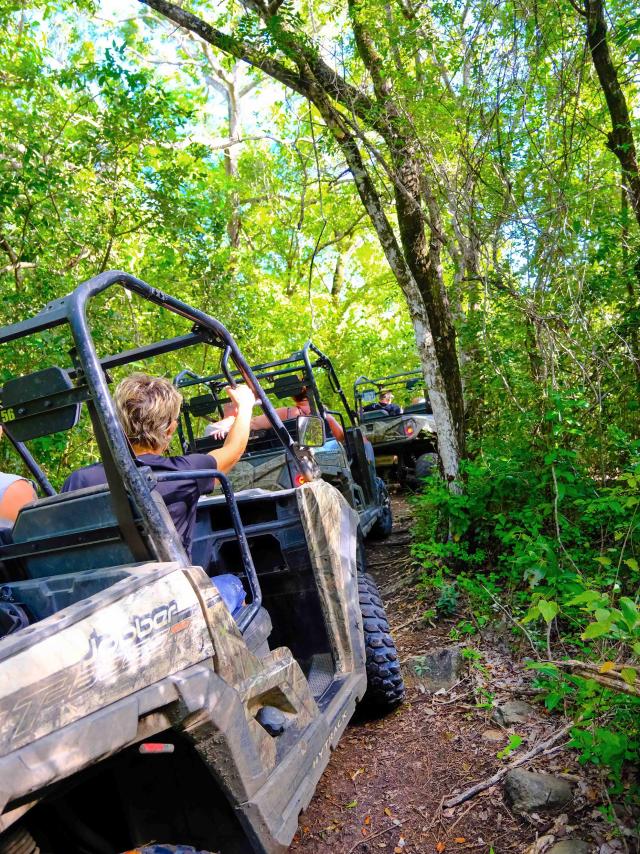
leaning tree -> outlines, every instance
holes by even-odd
[[[376,0],[348,0],[346,9],[335,10],[348,21],[353,43],[351,59],[354,71],[350,74],[327,62],[313,34],[317,25],[310,10],[308,23],[286,6],[289,0],[246,0],[241,17],[222,29],[198,15],[167,0],[139,0],[232,59],[243,61],[307,99],[314,106],[340,149],[390,267],[406,299],[435,418],[443,473],[452,484],[457,482],[461,456],[464,452],[464,401],[454,325],[443,277],[441,256],[445,238],[424,146],[411,115],[411,91],[415,78],[415,59],[394,49],[389,61],[384,49],[389,33],[381,43],[379,22],[385,19],[385,5]],[[408,3],[404,15],[410,22],[411,14]]]

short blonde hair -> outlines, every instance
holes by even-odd
[[[132,443],[153,449],[164,449],[167,443],[167,432],[172,422],[178,418],[182,401],[182,397],[172,384],[164,378],[150,376],[143,373],[134,373],[120,382],[115,390],[114,399],[118,415],[126,435]]]

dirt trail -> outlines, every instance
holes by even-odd
[[[522,681],[507,651],[497,640],[494,650],[483,640],[483,657],[448,694],[426,694],[417,677],[407,679],[407,699],[403,706],[384,720],[351,725],[335,751],[306,812],[301,817],[299,829],[290,850],[310,854],[366,854],[388,852],[399,854],[423,854],[427,852],[525,852],[538,837],[557,829],[557,817],[516,817],[508,810],[498,785],[454,809],[442,809],[444,798],[492,775],[506,763],[495,754],[506,746],[509,734],[491,721],[491,708],[477,709],[485,685],[491,685],[487,703],[517,697]],[[380,587],[401,659],[452,643],[449,634],[455,620],[432,628],[419,619],[425,607],[411,588],[410,533],[410,511],[405,501],[394,499],[394,534],[386,541],[368,546],[369,567]],[[559,820],[580,827],[587,815],[592,817],[598,797],[583,782],[572,807],[573,813]],[[538,717],[519,729],[524,751],[555,726],[542,710]],[[575,761],[560,749],[529,768],[559,772],[575,772]]]

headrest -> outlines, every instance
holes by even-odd
[[[275,378],[273,382],[273,394],[279,399],[284,399],[302,394],[306,390],[306,385],[302,378],[296,375],[289,375]]]
[[[80,400],[88,398],[87,389],[75,389],[67,371],[58,367],[50,367],[32,374],[7,381],[0,392],[0,400],[3,411],[13,410],[13,420],[5,419],[13,439],[22,442],[63,431],[69,430],[77,424],[80,412]]]

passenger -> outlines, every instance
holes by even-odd
[[[312,413],[307,389],[303,388],[300,393],[292,396],[295,406],[278,407],[274,410],[282,420],[311,415]],[[217,439],[224,438],[235,419],[233,404],[225,404],[224,411],[225,417],[219,421],[208,425],[205,431],[205,436],[212,436]],[[325,418],[334,438],[344,443],[344,431],[339,422],[330,414],[325,413]],[[251,418],[251,430],[267,429],[272,426],[267,416],[263,414]]]
[[[217,469],[224,473],[228,472],[242,456],[248,440],[254,395],[246,385],[225,389],[236,407],[237,414],[223,446],[210,454],[196,453],[185,456],[163,456],[177,428],[182,397],[172,384],[165,379],[136,373],[123,380],[116,388],[114,398],[117,412],[125,433],[137,458],[154,471],[185,471],[185,480],[158,483],[157,489],[163,498],[186,550],[189,555],[196,514],[196,507],[199,496],[213,490],[214,478],[194,478],[189,476],[189,471],[201,469]],[[65,492],[106,483],[107,479],[102,462],[79,469],[69,476],[61,490]]]
[[[364,412],[384,410],[389,416],[398,416],[402,414],[402,409],[397,405],[392,402],[394,397],[392,393],[388,390],[381,390],[379,393],[379,401],[366,405],[363,409]]]
[[[22,476],[0,472],[0,527],[7,527],[13,525],[21,509],[27,504],[37,499],[37,495],[31,483]],[[0,440],[3,434],[3,429],[0,424]]]

